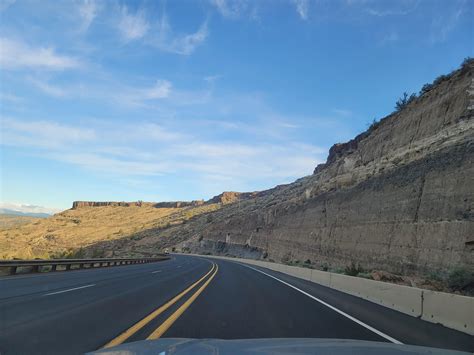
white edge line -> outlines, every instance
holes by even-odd
[[[48,296],[63,293],[72,291],[76,290],[91,287],[96,285],[94,284],[89,284],[91,285],[87,285],[74,288],[60,291],[45,294],[42,296]]]
[[[157,270],[155,271],[151,272],[153,273],[159,273],[163,271],[161,270]]]
[[[403,343],[376,329],[354,317],[342,311],[320,299],[292,285],[274,276],[245,264],[240,264],[255,271],[259,272],[280,282],[294,289],[307,296],[329,308],[338,313],[360,325],[371,331],[395,344],[403,344]]]

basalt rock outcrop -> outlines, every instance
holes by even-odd
[[[206,202],[209,203],[220,203],[225,205],[231,203],[233,203],[239,201],[245,200],[256,197],[258,196],[259,192],[249,192],[245,193],[229,191],[227,191],[215,196]]]
[[[154,204],[154,207],[159,208],[175,208],[192,207],[201,206],[205,204],[204,200],[194,200],[192,201],[179,201],[161,202]]]
[[[423,94],[400,111],[389,115],[349,142],[334,145],[330,150],[327,162],[316,167],[313,175],[305,177],[287,185],[249,195],[230,195],[219,200],[240,201],[227,204],[218,210],[184,225],[167,231],[178,249],[207,253],[241,255],[250,250],[251,257],[271,259],[276,261],[309,260],[314,264],[343,267],[355,262],[365,269],[377,269],[400,274],[419,274],[438,270],[444,272],[455,267],[474,269],[474,108],[473,61],[468,61],[461,68],[431,85]]]

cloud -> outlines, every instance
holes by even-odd
[[[331,111],[333,112],[340,116],[347,117],[352,116],[352,114],[353,114],[351,110],[344,109],[338,108],[336,108]]]
[[[431,27],[430,39],[431,43],[443,42],[447,39],[449,35],[455,28],[465,12],[465,1],[460,1],[455,3],[456,7],[452,11],[448,11],[443,14],[443,16],[437,17],[432,20]]]
[[[0,202],[0,208],[5,209],[7,209],[19,212],[26,213],[41,213],[52,214],[57,213],[62,211],[61,209],[51,208],[35,205],[30,204],[12,203],[4,202]]]
[[[97,1],[95,0],[84,0],[79,4],[78,8],[79,14],[82,22],[80,28],[81,31],[87,31],[93,21],[97,15],[99,11],[99,7]]]
[[[4,102],[8,102],[16,104],[20,103],[24,101],[24,98],[18,96],[13,94],[4,92],[0,92],[0,103]]]
[[[89,128],[82,128],[70,126],[54,122],[41,120],[35,121],[30,121],[1,117],[2,135],[2,144],[12,146],[27,146],[39,148],[58,148],[79,143],[92,141],[96,136],[95,131]]]
[[[169,96],[171,89],[172,85],[169,81],[165,80],[157,80],[155,84],[152,88],[144,90],[143,93],[143,97],[146,99],[159,99],[166,98]]]
[[[400,37],[398,33],[399,32],[393,31],[389,33],[384,35],[380,42],[382,45],[399,41]]]
[[[49,96],[56,98],[92,99],[95,100],[99,99],[114,105],[118,104],[128,106],[143,106],[149,102],[166,99],[173,93],[171,81],[157,79],[153,85],[141,86],[136,86],[125,84],[112,80],[97,81],[93,85],[89,82],[66,86],[62,84],[54,84],[47,80],[45,80],[40,77],[31,77],[27,80],[37,89]],[[113,90],[109,89],[113,86]]]
[[[150,25],[146,19],[144,11],[140,10],[134,14],[130,14],[126,6],[121,7],[121,17],[118,26],[120,32],[125,41],[129,41],[141,39],[146,35],[150,28]]]
[[[217,81],[222,78],[222,75],[211,75],[207,76],[203,78],[204,80],[205,81],[210,84],[214,84]]]
[[[350,6],[358,6],[366,13],[370,15],[378,17],[393,16],[401,16],[406,15],[416,10],[421,0],[407,0],[389,1],[367,0],[347,0],[346,4]]]
[[[106,99],[112,102],[130,106],[143,106],[152,101],[166,99],[172,94],[172,83],[166,80],[158,79],[154,85],[146,87],[139,87],[127,85],[117,85],[115,92],[99,93],[97,94],[102,96]]]
[[[249,10],[250,6],[248,1],[244,0],[211,0],[211,4],[215,6],[220,14],[225,17],[230,18],[238,18]]]
[[[291,0],[291,1],[295,6],[298,14],[302,20],[307,20],[308,18],[309,4],[309,0]]]
[[[174,34],[168,21],[166,14],[163,14],[159,22],[158,36],[150,38],[149,43],[162,51],[183,55],[189,55],[193,53],[195,49],[203,43],[207,38],[209,34],[207,21],[202,23],[196,32],[187,34],[179,35]]]
[[[37,79],[31,78],[30,81],[33,85],[44,93],[50,96],[57,97],[61,98],[67,96],[68,92],[63,88],[49,84],[48,82]]]
[[[25,43],[2,37],[0,40],[0,66],[4,69],[12,69],[27,68],[36,69],[59,70],[71,69],[80,67],[81,63],[75,58],[68,56],[57,54],[53,47],[33,47],[26,44]]]
[[[230,139],[204,137],[192,128],[186,133],[186,126],[174,130],[155,122],[137,122],[132,125],[102,122],[90,123],[87,128],[59,123],[52,121],[23,121],[7,118],[3,123],[3,144],[31,149],[33,155],[77,166],[83,169],[112,175],[121,179],[131,176],[147,177],[174,174],[180,176],[191,176],[195,181],[213,180],[227,183],[221,188],[233,188],[251,186],[253,181],[267,182],[271,180],[279,183],[309,174],[322,159],[325,149],[311,145],[290,141],[266,143],[255,140],[244,142],[237,142]]]

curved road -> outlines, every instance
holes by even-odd
[[[234,262],[174,254],[170,261],[88,270],[14,276],[0,278],[0,354],[45,353],[82,353],[126,342],[164,337],[237,339],[258,338],[333,338],[393,342],[474,352],[474,340],[472,336],[414,318],[341,292],[273,271],[255,268]]]

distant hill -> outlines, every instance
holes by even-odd
[[[28,216],[21,215],[7,214],[0,213],[0,231],[5,230],[9,230],[13,228],[18,228],[23,225],[29,224],[35,222],[39,220],[43,220],[43,218]]]
[[[0,208],[0,215],[1,215],[22,216],[42,218],[46,218],[51,216],[50,214],[44,213],[24,212],[13,210],[12,209]]]
[[[3,218],[10,218],[10,228],[0,228],[0,259],[16,257],[20,258],[82,256],[91,256],[96,257],[116,255],[123,240],[133,239],[137,244],[142,239],[154,235],[158,231],[174,226],[187,223],[197,216],[211,212],[219,208],[220,204],[209,204],[192,207],[160,208],[155,207],[156,203],[143,202],[139,203],[91,203],[67,210],[45,218],[37,218],[26,216],[0,214],[0,227]],[[142,255],[135,253],[134,247],[120,252],[127,255]],[[150,253],[159,253],[162,249],[150,250]],[[110,243],[114,246],[107,249],[108,244],[102,246],[101,243]],[[19,223],[13,225],[14,220]]]

